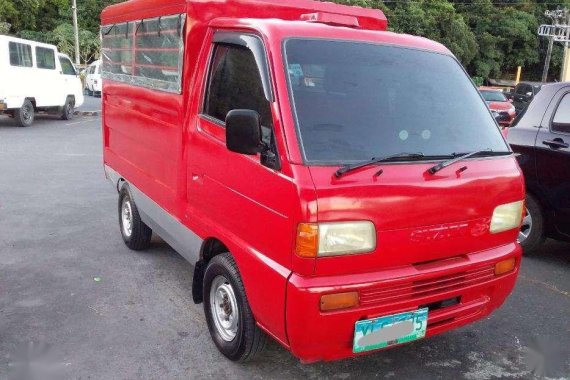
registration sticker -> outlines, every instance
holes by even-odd
[[[420,339],[425,337],[426,333],[428,313],[428,309],[424,308],[415,311],[409,312],[366,320],[356,322],[353,346],[353,352],[357,353],[384,348],[395,345],[401,344]]]

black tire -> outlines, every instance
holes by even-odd
[[[73,98],[69,97],[68,97],[62,110],[61,119],[64,120],[69,120],[73,119],[75,110],[74,109],[74,102]]]
[[[537,249],[545,241],[544,226],[544,214],[540,205],[532,195],[527,194],[526,199],[526,209],[531,218],[532,222],[531,226],[528,230],[528,237],[520,242],[522,247],[523,247],[524,253],[531,253]],[[521,232],[525,227],[524,223]],[[518,238],[522,238],[520,234]]]
[[[129,191],[128,186],[124,185],[122,188],[119,195],[118,209],[119,213],[119,224],[122,237],[128,248],[137,251],[144,250],[150,246],[152,235],[152,229],[149,227],[142,221],[136,205]],[[130,228],[123,223],[125,223],[123,215],[124,207],[127,207],[129,211],[126,213],[130,214]]]
[[[17,109],[14,113],[14,117],[17,123],[21,127],[28,127],[32,125],[34,121],[35,116],[34,112],[36,112],[32,103],[29,99],[26,99],[23,104],[21,108]]]
[[[230,253],[224,253],[214,257],[208,264],[204,275],[203,292],[203,302],[206,319],[209,331],[214,342],[219,351],[227,358],[232,361],[244,362],[253,360],[265,347],[267,339],[266,335],[257,325],[249,306],[239,271],[235,262]],[[219,281],[220,276],[223,280],[225,285],[229,285],[233,290],[237,304],[238,313],[237,324],[237,331],[233,340],[224,339],[216,326],[211,303],[211,290],[214,280]]]

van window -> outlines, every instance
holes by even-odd
[[[272,128],[273,124],[269,103],[264,94],[260,72],[252,52],[245,47],[219,44],[215,47],[210,72],[210,79],[205,107],[206,114],[224,123],[228,111],[235,109],[248,109],[257,111],[261,116],[262,126]]]
[[[553,120],[552,130],[557,132],[566,133],[570,133],[570,92],[564,96],[559,104]]]
[[[36,57],[37,67],[41,69],[47,69],[54,70],[56,66],[55,63],[55,53],[53,49],[41,47],[37,46],[36,49]]]
[[[130,83],[132,71],[132,48],[134,25],[133,23],[116,24],[102,31],[103,37],[102,55],[103,57],[104,71],[109,74],[109,78],[119,81]],[[92,66],[89,71],[92,73]]]
[[[65,75],[73,75],[73,76],[77,75],[74,67],[70,60],[65,57],[59,57],[60,62],[62,69],[62,73]]]
[[[103,39],[102,48],[102,74],[104,78],[127,83],[138,86],[171,92],[181,93],[182,87],[182,74],[184,47],[184,27],[186,16],[182,14],[140,20],[103,27],[102,32]]]
[[[32,57],[32,53],[31,46],[27,44],[18,43],[14,42],[9,42],[10,66],[33,67]]]
[[[419,50],[378,44],[328,40],[290,39],[284,45],[294,114],[296,118],[299,138],[306,162],[328,165],[351,163],[399,153],[421,153],[429,158],[490,149],[501,153],[509,150],[486,106],[467,75],[455,59],[446,55]]]

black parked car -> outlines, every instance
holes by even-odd
[[[537,82],[519,82],[510,94],[506,94],[508,98],[513,100],[513,104],[515,108],[515,112],[518,114],[524,110],[532,101],[536,95],[540,92],[543,83]]]
[[[527,252],[538,247],[546,237],[570,241],[570,82],[544,85],[532,102],[515,120],[508,134],[508,140],[515,152],[519,154],[519,163],[525,175],[527,191],[527,212],[519,236],[519,240]]]

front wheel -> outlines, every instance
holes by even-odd
[[[211,336],[219,351],[230,360],[243,362],[251,360],[264,349],[267,338],[265,334],[257,325],[247,300],[244,287],[236,264],[230,253],[224,253],[215,257],[209,262],[204,275],[203,302],[206,319]]]
[[[522,246],[525,253],[529,253],[537,249],[545,240],[544,231],[544,218],[542,210],[539,204],[532,195],[527,194],[526,199],[526,206],[525,213],[519,233],[518,241]]]
[[[74,102],[72,98],[68,98],[63,108],[61,118],[63,120],[70,120],[73,118],[75,110],[74,107]]]

